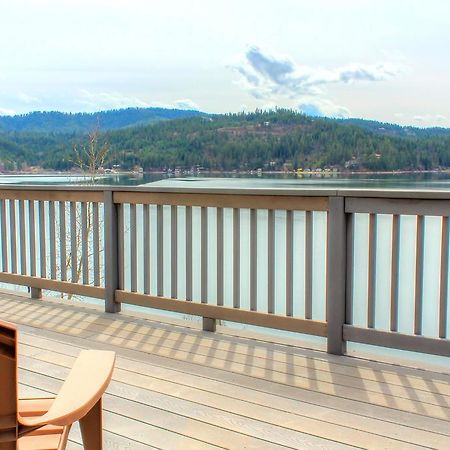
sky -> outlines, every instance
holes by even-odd
[[[20,114],[38,110],[78,111],[89,112],[114,108],[159,106],[219,113],[283,107],[302,111],[307,114],[334,117],[357,117],[420,127],[437,126],[450,127],[450,2],[446,0],[371,0],[238,0],[0,0],[0,115]]]

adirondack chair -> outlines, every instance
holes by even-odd
[[[0,320],[0,450],[65,450],[71,425],[79,420],[85,450],[99,450],[103,449],[102,428],[102,396],[111,379],[115,361],[115,352],[82,350],[56,398],[18,399],[17,362],[17,328],[12,324]]]

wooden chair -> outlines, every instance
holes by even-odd
[[[82,350],[65,382],[56,398],[39,398],[18,400],[17,361],[17,328],[12,324],[0,320],[0,450],[56,450],[65,449],[71,425],[79,420],[85,450],[99,450],[103,449],[102,434],[102,396],[111,379],[115,361],[115,352]]]

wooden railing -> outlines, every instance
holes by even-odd
[[[217,319],[280,329],[326,337],[328,352],[341,355],[349,341],[450,356],[448,333],[448,217],[450,213],[450,193],[400,191],[243,189],[116,188],[108,187],[40,188],[4,186],[0,191],[1,281],[32,287],[32,296],[38,297],[42,289],[104,299],[106,312],[119,312],[122,303],[202,316],[204,329],[213,331]],[[424,286],[427,244],[426,232],[431,216],[439,231],[439,307],[431,333],[422,326],[431,302]],[[403,242],[411,233],[415,236],[410,253],[414,255],[414,297],[410,300],[404,298],[405,248],[412,246]],[[403,320],[404,315],[412,317],[410,322]],[[411,218],[417,223],[412,231]]]

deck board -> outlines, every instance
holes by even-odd
[[[222,333],[206,333],[192,326],[183,327],[175,320],[151,319],[139,314],[126,313],[111,315],[83,303],[30,300],[22,296],[0,293],[0,318],[20,324],[19,362],[22,394],[29,395],[57,392],[80,350],[84,348],[114,349],[118,355],[115,373],[105,399],[105,434],[106,448],[140,449],[147,448],[450,448],[450,375],[347,357],[337,357],[323,352],[270,342]],[[71,433],[71,448],[78,449],[81,440],[76,426]]]

